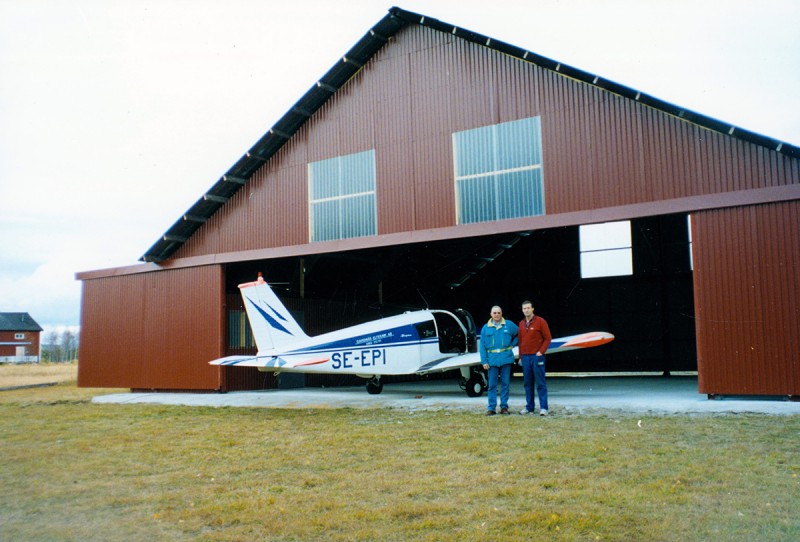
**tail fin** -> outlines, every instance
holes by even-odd
[[[257,281],[239,285],[252,331],[258,348],[259,353],[291,344],[308,337],[270,287],[259,272]]]

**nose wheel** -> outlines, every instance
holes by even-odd
[[[369,394],[380,394],[383,388],[383,384],[380,380],[380,376],[374,376],[367,380],[366,385],[366,389]]]

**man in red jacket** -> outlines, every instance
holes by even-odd
[[[535,408],[534,387],[535,382],[540,404],[540,415],[545,417],[548,413],[548,406],[545,365],[545,354],[552,339],[548,324],[542,317],[534,315],[532,301],[525,300],[522,304],[522,311],[525,318],[519,322],[519,354],[521,365],[523,370],[524,386],[526,394],[526,407],[519,413],[523,415],[533,414]]]

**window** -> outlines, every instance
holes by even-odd
[[[25,337],[24,333],[15,333],[15,340],[21,340],[25,338]]]
[[[456,189],[457,223],[462,224],[540,215],[545,213],[543,186],[540,117],[533,117],[460,132],[453,133],[454,166]]]
[[[377,233],[377,222],[375,180],[375,150],[310,163],[308,167],[309,177],[309,195],[310,241],[315,242],[373,235]]]
[[[579,227],[579,237],[581,256],[581,278],[589,278],[628,275],[633,275],[632,260],[632,249],[630,221],[622,221],[583,226]]]

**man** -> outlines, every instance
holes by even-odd
[[[491,318],[482,328],[480,339],[480,354],[483,368],[488,371],[488,406],[486,416],[496,415],[498,379],[501,387],[500,398],[500,414],[505,415],[509,414],[508,406],[511,371],[514,358],[512,348],[517,345],[517,327],[506,322],[502,315],[502,310],[498,305],[491,308]]]
[[[544,355],[549,347],[552,337],[547,322],[542,318],[535,315],[532,303],[526,300],[522,304],[524,319],[520,321],[518,333],[519,339],[519,356],[523,371],[524,386],[526,394],[526,407],[519,414],[526,415],[534,413],[535,408],[534,387],[535,383],[540,405],[540,415],[545,417],[548,413],[548,404]]]

